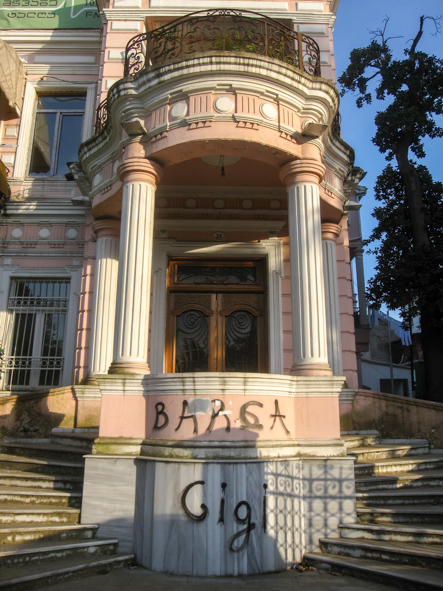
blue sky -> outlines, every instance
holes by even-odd
[[[414,38],[418,30],[420,15],[433,16],[443,15],[443,0],[340,0],[334,31],[335,56],[338,76],[342,73],[349,61],[350,52],[357,47],[364,47],[370,43],[372,36],[370,32],[383,26],[383,20],[387,15],[390,19],[388,26],[388,36],[401,37],[390,42],[395,55],[402,58],[404,45]],[[374,119],[376,112],[382,108],[380,102],[375,100],[372,105],[358,109],[355,105],[355,98],[350,93],[341,98],[342,132],[343,139],[354,148],[356,154],[355,165],[364,169],[367,173],[361,184],[367,187],[368,191],[362,202],[363,206],[361,211],[363,237],[367,238],[375,224],[375,220],[371,215],[375,202],[373,195],[373,188],[377,178],[386,164],[384,157],[370,141],[375,132]],[[426,158],[420,161],[429,168],[435,180],[443,181],[443,139],[426,141]],[[436,37],[432,35],[435,31],[432,21],[426,21],[424,34],[418,48],[443,59],[443,17],[442,20],[442,32]],[[373,275],[374,261],[372,255],[365,255],[365,275],[367,280]]]

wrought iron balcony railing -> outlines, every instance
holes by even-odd
[[[310,37],[295,31],[273,19],[255,12],[229,9],[215,9],[195,12],[175,20],[157,29],[137,35],[128,42],[125,53],[124,77],[134,76],[150,66],[169,61],[179,61],[195,54],[215,52],[245,53],[266,56],[292,66],[301,71],[316,77],[321,75],[320,68],[320,52],[318,44]],[[107,104],[105,99],[100,105],[97,111],[95,131],[99,131],[107,122]]]
[[[96,111],[96,116],[94,129],[97,134],[106,124],[108,116],[108,101],[106,97],[99,105]]]

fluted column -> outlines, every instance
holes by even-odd
[[[355,258],[357,281],[358,304],[359,310],[359,317],[361,325],[368,325],[369,321],[368,318],[365,285],[364,265],[363,260],[363,248],[359,247],[355,249]]]
[[[292,326],[294,359],[291,375],[318,376],[328,376],[332,373],[328,362],[326,328],[324,282],[322,259],[321,221],[320,210],[319,183],[323,177],[326,168],[319,162],[310,158],[287,163],[281,170],[280,175],[288,190],[288,209],[290,242],[291,276]]]
[[[326,325],[328,360],[334,376],[343,376],[340,312],[336,251],[336,241],[340,233],[341,229],[339,225],[332,223],[323,223],[321,227],[322,232],[323,266],[325,289]]]
[[[155,189],[161,175],[161,167],[155,163],[140,157],[129,157],[120,166],[118,170],[123,186],[120,247],[114,349],[114,356],[109,372],[114,373],[144,374],[149,373],[149,367],[147,362],[148,348],[149,312],[152,256]]]
[[[94,222],[93,228],[97,238],[96,247],[96,264],[94,284],[93,309],[89,370],[90,376],[101,374],[106,374],[113,357],[113,349],[118,269],[120,222],[109,219]]]

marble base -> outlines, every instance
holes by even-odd
[[[317,550],[319,538],[337,535],[338,523],[355,522],[355,494],[353,460],[348,458],[301,458],[234,460],[189,460],[142,457],[88,456],[86,462],[82,517],[82,523],[99,523],[101,536],[116,536],[120,539],[119,551],[134,551],[138,564],[153,570],[191,576],[245,575],[283,570],[302,559],[304,553]]]

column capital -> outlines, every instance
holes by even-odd
[[[279,175],[283,183],[288,187],[301,182],[305,182],[319,184],[323,178],[326,170],[325,166],[319,161],[312,159],[301,159],[292,161],[284,165],[281,169]]]
[[[339,236],[341,231],[341,227],[337,224],[333,223],[322,223],[321,226],[322,240],[327,240],[336,242],[336,241]]]
[[[145,158],[135,157],[130,157],[123,161],[119,166],[117,171],[122,182],[144,182],[156,187],[161,178],[163,170],[161,166],[155,162]]]
[[[92,227],[95,234],[97,238],[103,238],[108,237],[115,238],[119,238],[120,234],[120,221],[112,219],[101,219],[95,221]]]

